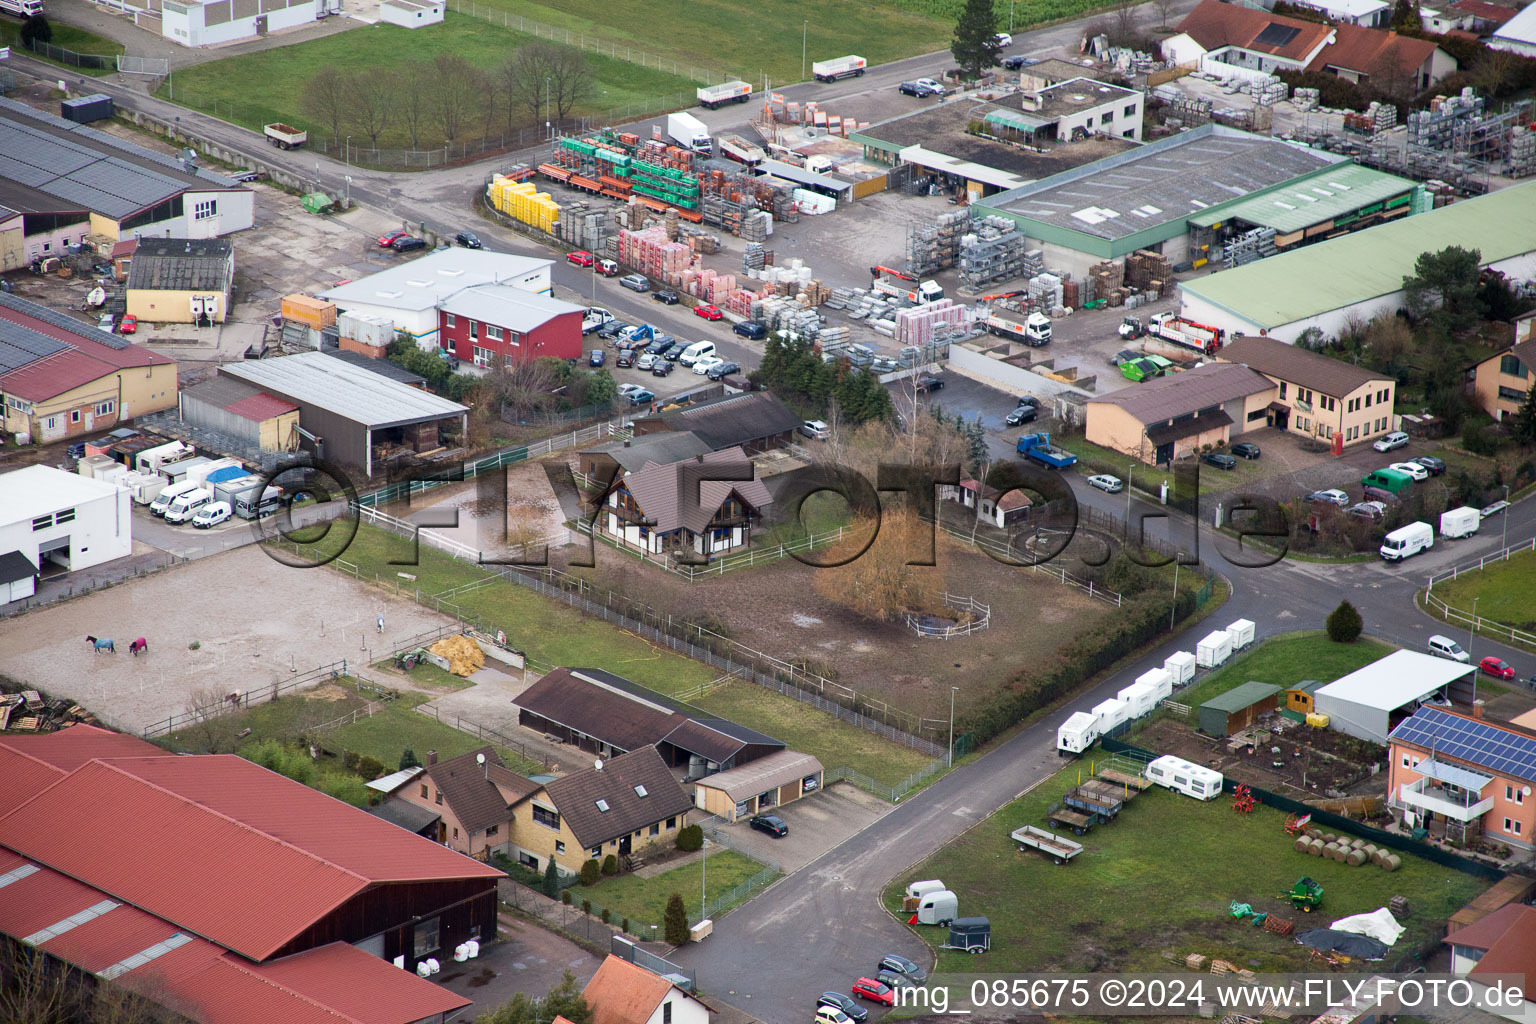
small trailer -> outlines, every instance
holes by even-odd
[[[1012,832],[1010,836],[1018,845],[1020,853],[1031,849],[1036,850],[1053,859],[1056,864],[1061,865],[1083,852],[1082,845],[1054,834],[1038,827],[1027,825]]]
[[[271,145],[288,150],[300,148],[307,140],[307,131],[280,123],[264,124],[263,133]]]
[[[700,105],[708,109],[715,109],[726,103],[744,103],[749,99],[752,89],[750,84],[737,80],[709,86],[701,86],[696,89],[696,97]]]
[[[1052,812],[1056,823],[1064,822],[1077,834],[1081,834],[1094,825],[1107,824],[1115,820],[1125,804],[1126,798],[1116,787],[1099,780],[1090,780],[1067,792],[1062,798],[1060,809]],[[1087,825],[1081,825],[1077,818],[1086,819]],[[1068,817],[1069,813],[1077,817]]]
[[[957,918],[949,923],[949,939],[939,948],[961,950],[973,954],[983,953],[990,949],[990,923],[987,917],[971,917]]]

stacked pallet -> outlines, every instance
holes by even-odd
[[[1108,260],[1095,264],[1090,268],[1089,275],[1095,282],[1095,292],[1102,296],[1106,296],[1111,292],[1122,287],[1124,282],[1125,270],[1124,265],[1118,261]]]
[[[927,305],[899,310],[895,315],[894,338],[900,344],[919,346],[932,342],[936,325],[961,323],[965,318],[965,308],[954,304],[952,300],[945,298]]]
[[[709,269],[689,269],[680,273],[678,285],[685,293],[700,299],[705,303],[717,305],[727,304],[731,294],[739,289],[736,277],[730,274],[721,274]]]
[[[763,244],[759,242],[749,242],[744,253],[742,267],[744,271],[761,270],[765,265],[765,252]]]
[[[1306,112],[1317,108],[1320,102],[1320,90],[1315,88],[1303,88],[1299,87],[1292,92],[1292,102],[1297,112]]]
[[[694,258],[692,249],[685,243],[670,241],[665,227],[653,226],[639,231],[623,230],[619,232],[619,262],[627,267],[631,267],[652,278],[669,281],[689,268]]]
[[[742,220],[740,232],[740,237],[750,242],[763,242],[771,231],[772,216],[766,211],[758,210],[744,215]]]
[[[1140,250],[1125,258],[1125,282],[1134,288],[1145,290],[1156,287],[1160,292],[1166,290],[1166,285],[1173,277],[1171,263],[1165,255],[1147,250]]]
[[[1053,311],[1064,307],[1063,282],[1059,276],[1053,274],[1045,273],[1032,278],[1028,285],[1028,296],[1037,308]]]

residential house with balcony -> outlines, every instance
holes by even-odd
[[[1394,428],[1395,379],[1267,336],[1240,336],[1221,349],[1216,356],[1224,362],[1240,363],[1272,380],[1277,391],[1263,413],[1266,426],[1334,443],[1336,450],[1373,438]]]
[[[663,465],[651,463],[625,477],[607,495],[600,514],[601,528],[618,541],[657,556],[687,552],[705,558],[749,544],[753,528],[773,499],[757,475],[755,466],[740,447],[734,447]]]
[[[1536,830],[1536,799],[1532,799],[1536,778],[1536,733],[1507,723],[1490,721],[1439,706],[1424,706],[1402,722],[1389,734],[1389,803],[1409,823],[1451,840],[1469,842],[1482,838],[1530,850]]]
[[[1478,363],[1473,372],[1473,389],[1477,405],[1499,422],[1515,414],[1527,400],[1536,381],[1536,314],[1528,314],[1517,323],[1517,342],[1509,348]]]

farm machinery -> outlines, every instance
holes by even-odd
[[[1321,905],[1325,889],[1320,883],[1309,877],[1302,877],[1290,889],[1278,894],[1278,898],[1288,900],[1295,909],[1303,913],[1311,913]]]
[[[1251,814],[1258,802],[1247,785],[1243,784],[1236,787],[1233,794],[1232,808],[1239,813],[1246,814]]]

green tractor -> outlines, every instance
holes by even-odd
[[[1308,877],[1303,877],[1289,890],[1279,894],[1279,898],[1289,900],[1293,907],[1303,913],[1310,913],[1321,905],[1325,889],[1320,883]]]

